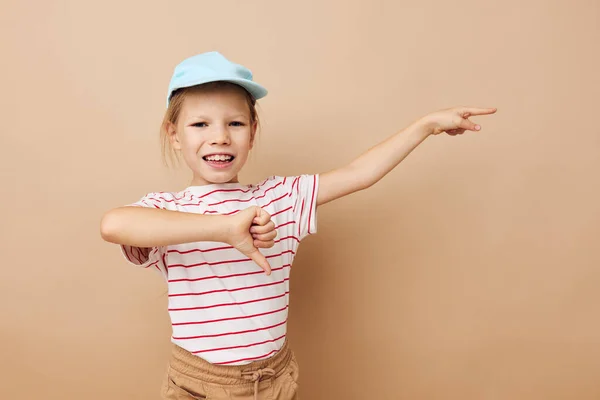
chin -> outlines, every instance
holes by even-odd
[[[200,176],[206,181],[212,183],[219,184],[224,183],[228,183],[235,180],[235,179],[237,175],[226,174],[220,175],[222,174],[201,174]]]
[[[215,183],[219,183],[217,184],[224,183],[230,183],[235,178],[229,178],[227,179],[215,179],[210,182]]]

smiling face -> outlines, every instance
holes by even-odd
[[[257,122],[253,120],[247,95],[244,89],[234,84],[202,87],[186,94],[175,123],[168,122],[166,130],[173,149],[179,150],[186,164],[193,172],[192,186],[216,183],[229,183],[238,182],[238,174],[245,163],[252,148],[257,126]]]

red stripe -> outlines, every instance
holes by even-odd
[[[212,320],[201,321],[187,322],[172,323],[173,326],[194,325],[212,323],[219,322],[236,320],[243,319],[258,317],[272,314],[286,310],[288,307],[287,305],[284,307],[279,309],[266,312],[252,315],[247,315],[236,317],[225,318]]]
[[[143,203],[147,205],[146,201],[157,202],[160,206],[162,202],[174,202],[178,205],[177,201],[183,200],[188,192],[184,191],[181,195],[181,197],[177,197],[176,193],[166,192],[160,192],[150,193],[145,196],[139,201],[132,205]],[[172,197],[172,199],[168,199],[159,195],[167,195]],[[153,204],[155,207],[157,206]],[[156,207],[159,208],[161,207]]]
[[[313,188],[311,200],[311,204],[309,212],[308,227],[308,234],[311,234],[310,226],[313,208],[315,195],[316,183],[316,175],[313,175]]]
[[[233,332],[229,332],[217,334],[205,335],[186,337],[173,337],[174,340],[178,340],[197,339],[202,338],[217,337],[230,335],[234,335],[248,333],[256,332],[260,331],[274,328],[282,325],[287,322],[287,317],[283,322],[270,326],[262,328],[259,328],[251,330]]]
[[[281,182],[266,190],[264,194],[258,197],[253,197],[250,199],[245,200],[239,199],[231,199],[216,203],[208,204],[208,206],[214,206],[222,204],[229,202],[248,202],[253,199],[257,200],[262,198],[266,196],[266,192],[282,184]],[[204,213],[211,214],[216,213],[224,215],[232,215],[243,210],[236,210],[226,213],[221,213],[217,210],[209,210]],[[200,201],[196,203],[185,203],[183,204],[177,203],[177,205],[182,206],[199,206],[203,203]],[[260,207],[265,207],[280,199],[285,197],[289,193],[283,194],[283,196],[272,201],[266,205]],[[238,191],[241,189],[236,189],[234,190],[220,190],[223,191]],[[257,191],[259,189],[255,189],[253,193]],[[248,191],[244,191],[245,194]],[[214,191],[210,193],[217,192]],[[291,192],[289,195],[291,196]]]
[[[204,213],[206,214],[215,214],[213,213],[224,215],[229,215],[234,214],[241,211],[242,210],[236,210],[223,214],[221,213],[217,210],[209,210]]]
[[[197,278],[186,278],[170,280],[167,282],[172,283],[185,281],[190,282],[213,279],[223,279],[235,277],[246,276],[260,274],[265,273],[261,269],[260,271],[256,271],[244,273],[235,274],[219,276],[215,275]],[[287,266],[291,266],[290,264],[286,264],[281,267],[271,269],[273,273],[274,272],[280,270]]]
[[[254,343],[246,345],[235,346],[218,348],[202,350],[195,351],[191,352],[194,354],[211,352],[216,351],[228,350],[242,348],[246,348],[261,345],[267,343],[275,342],[285,337],[286,336],[285,334],[275,339],[269,340],[267,340],[262,342]]]
[[[234,202],[248,202],[254,200],[258,200],[265,197],[267,192],[272,189],[282,184],[278,183],[278,184],[266,190],[264,194],[260,196],[256,197],[252,197],[248,199],[232,199],[224,200],[220,202],[208,204],[208,206],[213,206],[220,205],[225,203]],[[284,195],[272,201],[266,205],[260,207],[265,207],[276,201],[286,196]]]
[[[227,215],[231,215],[239,212],[243,210],[236,210],[226,213],[222,213],[217,210],[209,210],[204,213],[209,214],[214,214]],[[291,209],[292,208],[291,206],[283,210],[277,212],[273,214],[270,215],[273,216],[282,213]],[[264,206],[260,206],[262,207],[266,207],[266,205]],[[271,204],[270,202],[268,205]],[[275,199],[278,200],[280,199]]]
[[[251,189],[246,190],[240,189],[218,189],[213,191],[212,191],[201,196],[199,196],[199,198],[203,198],[210,195],[211,194],[219,192],[239,192],[246,193],[250,192]]]
[[[139,264],[139,259],[137,258],[134,249],[135,251],[135,247],[133,246],[129,246],[130,254],[133,259],[134,264]]]
[[[260,183],[261,184],[256,185],[256,189],[253,192],[253,193],[261,189],[259,188],[264,185],[271,180],[272,180],[276,177],[274,176],[270,176]]]
[[[231,260],[215,262],[209,263],[211,262],[203,262],[201,263],[188,265],[184,264],[177,264],[169,265],[168,268],[174,268],[178,267],[189,268],[196,267],[204,265],[217,265],[231,263],[235,263],[253,261],[252,259],[248,258],[245,259]],[[295,256],[295,252],[291,250],[287,250],[277,254],[265,256],[265,258],[271,258],[278,257],[286,253],[293,253]]]
[[[284,226],[291,224],[295,224],[297,222],[295,221],[290,221],[279,225],[274,228],[274,229],[278,229]]]
[[[159,260],[156,261],[146,266],[145,268],[148,268],[154,266],[158,264]]]
[[[243,200],[244,199],[232,199],[226,200],[216,203],[208,204],[208,206],[214,206],[230,202],[248,202],[254,200],[254,197],[251,197],[251,198]]]
[[[191,193],[190,193],[186,191],[182,192],[179,193],[181,193],[181,197],[177,197],[177,196],[175,193],[171,192],[155,192],[151,194],[166,195],[171,195],[176,200],[181,200],[185,198],[186,194],[190,194],[191,196]]]
[[[295,183],[296,184],[300,177],[298,175],[298,178],[297,176],[293,182],[289,195],[289,197],[291,197],[294,187]]]
[[[215,363],[213,364],[220,365],[229,364],[242,361],[255,360],[257,360],[265,358],[269,356],[274,353],[278,352],[278,350],[274,350],[270,352],[269,353],[262,356],[250,358],[247,358],[235,360],[224,362]]]
[[[300,217],[299,219],[300,223],[298,225],[298,236],[303,236],[301,235],[302,217],[304,206],[304,199],[303,199],[300,213]]]
[[[174,253],[182,254],[182,255],[199,252],[202,253],[215,251],[222,250],[230,250],[235,248],[232,246],[224,246],[220,247],[205,249],[196,249],[184,250],[186,251],[172,249],[167,251],[167,254]],[[274,241],[274,243],[280,242],[286,239],[294,239],[299,242],[299,239],[294,236],[287,236]],[[275,229],[281,227],[290,223],[295,223],[295,221],[292,221],[275,227]]]
[[[285,281],[289,281],[289,278],[285,278],[280,281],[272,282],[265,284],[243,287],[232,289],[220,289],[204,292],[195,292],[185,293],[169,294],[168,297],[194,296],[199,295],[203,295],[222,292],[233,292],[246,290],[276,285],[284,283]]]
[[[263,298],[256,299],[243,302],[224,303],[207,306],[192,307],[182,308],[169,308],[168,311],[186,311],[204,309],[214,308],[218,307],[236,305],[243,305],[258,302],[264,301],[271,300],[283,297],[289,293],[289,290],[280,295]]]
[[[267,204],[260,207],[262,207],[263,208],[268,206],[275,202],[280,200],[286,197],[287,193],[273,200]]]
[[[235,263],[251,261],[250,257],[249,259],[231,260],[227,261],[210,263],[208,262],[201,262],[201,263],[186,265],[188,264],[177,264],[169,265],[168,268],[175,268],[179,267],[184,268],[188,268],[197,267],[205,265],[215,265],[227,263]]]
[[[198,203],[177,203],[177,205],[182,207],[189,206],[196,206],[198,207],[204,203],[201,201],[196,202]]]
[[[235,202],[233,201],[242,202],[248,202],[252,200],[257,200],[262,197],[260,197],[254,198],[254,197],[247,200],[235,199],[225,200],[221,202],[212,204],[209,204],[209,206],[214,206],[229,202]],[[287,193],[280,197],[273,200],[267,204],[265,205],[258,205],[262,208],[266,207],[270,205],[276,201],[280,200],[286,197]],[[230,215],[241,211],[243,210],[235,210],[228,213],[222,215]],[[206,213],[219,213],[219,211],[213,210],[209,211],[206,211]]]
[[[163,201],[166,202],[174,202],[177,200],[175,199],[167,199],[161,196],[154,196],[156,197],[151,196],[147,196],[144,200],[154,201],[159,203]],[[164,193],[167,194],[172,194],[170,193]]]
[[[201,202],[203,201],[199,201],[196,203],[180,203],[181,200],[188,201],[188,202],[194,200],[192,199],[185,199],[185,196],[184,196],[180,198],[175,197],[174,199],[168,199],[161,197],[151,198],[149,197],[144,199],[150,201],[157,202],[162,206],[161,200],[163,202],[169,203],[173,203],[179,206],[198,206],[203,203]],[[163,208],[161,207],[157,207],[157,206],[153,204],[155,208]],[[143,199],[141,202],[144,201]]]
[[[142,263],[144,263],[148,261],[148,257],[146,256],[145,255],[145,248],[137,247],[137,251],[140,259]]]
[[[144,263],[143,262],[140,257],[139,250],[139,248],[134,246],[135,247],[131,247],[132,251],[132,256],[137,260],[140,265]]]
[[[300,239],[294,236],[287,236],[285,237],[284,237],[278,240],[274,241],[274,243],[277,243],[286,239],[293,239],[297,241],[299,244],[300,240]]]
[[[300,196],[300,182],[298,182],[298,184],[296,186],[296,191],[298,196]],[[304,176],[301,177],[304,178]]]
[[[222,246],[224,247],[220,247],[205,249],[193,249],[184,251],[176,250],[168,250],[167,253],[171,253],[186,254],[197,252],[203,253],[205,252],[209,252],[213,251],[222,250],[234,249],[234,247],[232,246]]]
[[[273,186],[268,189],[267,189],[264,191],[262,196],[256,197],[256,199],[258,199],[266,196],[266,193],[271,190],[283,184],[281,183],[283,182],[280,182],[278,183],[274,186]]]
[[[122,248],[124,253],[126,257],[129,262],[133,263],[133,262],[129,254],[128,249],[131,247],[127,245],[122,245]]]
[[[161,202],[155,199],[149,198],[151,199],[148,199],[152,205],[153,205],[158,208],[161,208],[162,204]]]
[[[273,214],[271,214],[271,217],[275,216],[284,212],[291,210],[292,207],[290,205],[288,208],[281,210]]]

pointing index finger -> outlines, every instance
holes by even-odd
[[[496,112],[498,108],[464,108],[462,113],[467,115],[466,116],[466,117],[476,115],[483,115],[492,114]]]

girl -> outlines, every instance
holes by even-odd
[[[459,107],[435,112],[418,119],[405,129],[366,152],[349,164],[322,174],[286,177],[272,176],[257,184],[241,184],[237,178],[253,146],[259,123],[255,107],[256,100],[267,95],[266,89],[253,81],[251,70],[230,61],[217,52],[208,52],[186,59],[175,68],[169,87],[166,112],[161,130],[164,152],[178,152],[192,172],[191,184],[182,191],[149,193],[133,204],[108,211],[102,219],[101,234],[105,241],[119,244],[126,259],[133,264],[158,270],[166,279],[168,286],[168,308],[172,325],[172,353],[162,391],[163,399],[297,399],[298,364],[286,340],[290,269],[300,241],[316,231],[316,211],[319,206],[375,184],[429,136],[444,133],[459,135],[468,130],[479,131],[481,127],[468,120],[470,116],[496,113],[496,108]]]

